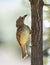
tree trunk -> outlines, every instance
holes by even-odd
[[[43,14],[42,16],[43,12],[43,0],[29,0],[31,5],[31,16],[32,20],[31,25],[32,23],[31,28],[32,29],[31,40],[32,45],[31,52],[31,65],[43,65],[43,53],[42,44],[43,46],[42,40],[43,42],[42,38],[43,34],[42,35],[43,29],[43,23],[42,25],[43,21],[42,22],[43,18]]]

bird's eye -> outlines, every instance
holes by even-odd
[[[23,20],[23,17],[22,18]]]

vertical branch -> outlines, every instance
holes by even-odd
[[[29,0],[31,5],[31,13],[32,17],[31,15],[32,20],[31,25],[32,23],[31,27],[32,31],[31,39],[32,43],[31,54],[31,65],[43,65],[43,59],[42,46],[43,45],[42,42],[42,35],[43,29],[42,31],[43,24],[42,26],[43,21],[42,23],[43,18],[42,13],[43,15],[42,7],[43,9],[43,0]]]

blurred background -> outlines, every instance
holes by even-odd
[[[27,58],[23,60],[22,61],[21,54],[21,49],[16,39],[16,29],[17,31],[16,25],[16,21],[19,16],[22,16],[26,14],[28,15],[25,20],[24,23],[25,21],[25,25],[26,23],[31,29],[31,9],[30,5],[29,0],[0,0],[0,65],[31,65],[31,60],[30,55],[31,57],[31,50],[30,52],[31,48],[30,50],[29,45],[31,42],[30,41],[30,37],[27,43],[27,47],[28,51],[27,49],[29,55],[28,58]],[[43,53],[44,57],[43,55],[43,62],[44,60],[43,64],[46,65],[50,65],[50,6],[44,6],[43,9]],[[44,0],[44,3],[50,4],[50,0]]]

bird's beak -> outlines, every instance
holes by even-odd
[[[23,18],[24,20],[27,15],[24,15]]]

